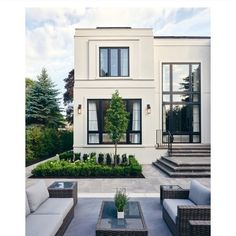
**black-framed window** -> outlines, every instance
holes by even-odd
[[[102,77],[128,77],[129,75],[129,48],[127,47],[100,47],[99,50],[99,76]]]
[[[201,143],[201,113],[200,115],[201,107],[200,87],[201,63],[162,63],[162,120],[163,142],[167,142],[167,135],[169,130],[171,132],[174,138],[174,142],[179,143]]]
[[[88,99],[87,104],[88,109],[87,110],[87,144],[113,144],[108,134],[105,130],[105,120],[106,110],[108,109],[110,100],[108,99]],[[130,114],[129,122],[127,131],[124,135],[124,137],[120,140],[120,144],[141,144],[142,142],[141,113],[141,99],[123,99],[126,109]]]

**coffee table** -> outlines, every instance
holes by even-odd
[[[119,235],[126,236],[148,236],[148,232],[141,208],[140,203],[136,201],[129,201],[126,207],[125,212],[125,218],[123,219],[117,219],[117,211],[115,207],[114,201],[103,201],[102,204],[100,212],[98,221],[96,227],[96,236],[115,236]]]
[[[75,181],[55,181],[55,182],[51,184],[48,188],[49,194],[50,197],[59,198],[73,198],[74,200],[74,205],[78,204],[77,203],[77,182]]]

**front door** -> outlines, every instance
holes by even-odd
[[[163,142],[167,142],[167,136],[169,130],[174,138],[174,143],[201,143],[200,126],[201,122],[200,121],[200,63],[162,63],[162,80],[163,84],[162,89],[162,118]]]

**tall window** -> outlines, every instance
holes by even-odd
[[[100,77],[128,77],[129,75],[129,48],[127,47],[100,47],[99,50],[99,73]]]
[[[162,63],[162,76],[163,80],[162,95],[163,109],[162,118],[163,142],[167,142],[167,132],[170,131],[174,137],[174,142],[181,143],[199,143],[201,138],[200,133],[200,88],[200,63]]]
[[[97,99],[89,99],[88,102],[88,144],[111,144],[112,142],[106,130],[105,125],[105,120],[106,110],[108,109],[110,100],[106,99],[107,100]],[[120,143],[125,144],[141,144],[141,99],[123,99],[126,109],[130,114],[130,118],[127,131],[124,136],[120,141]]]

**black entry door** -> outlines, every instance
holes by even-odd
[[[163,105],[162,118],[163,142],[167,142],[167,136],[169,130],[174,138],[174,143],[197,143],[201,142],[200,137],[200,63],[180,63],[176,64],[170,63],[165,63],[162,65],[163,77],[163,88],[162,107]]]

